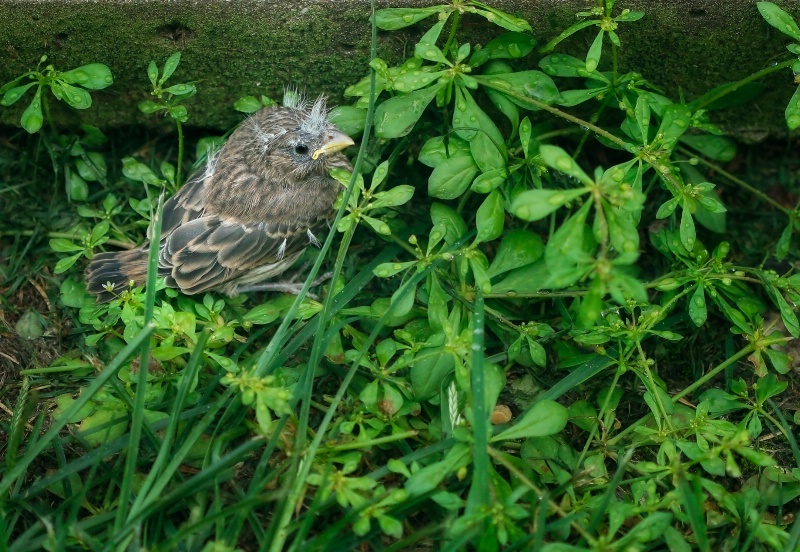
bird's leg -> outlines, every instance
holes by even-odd
[[[304,273],[308,263],[305,263],[299,270],[292,275],[289,279],[276,282],[265,282],[239,287],[236,292],[243,293],[261,291],[276,291],[298,295],[302,289],[304,282],[300,280],[301,273]],[[315,287],[325,282],[333,275],[330,271],[320,276],[312,282],[311,287]],[[318,296],[308,292],[306,296],[314,300],[319,300]]]

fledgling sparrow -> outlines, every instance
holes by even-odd
[[[232,297],[244,292],[287,288],[279,283],[264,281],[279,275],[292,266],[309,244],[319,245],[317,235],[334,215],[333,205],[340,185],[328,174],[332,168],[351,168],[341,150],[355,143],[351,138],[337,130],[328,119],[325,98],[321,96],[311,105],[296,93],[286,93],[283,107],[268,107],[257,112],[242,123],[216,155],[210,156],[205,165],[164,205],[158,271],[169,287],[177,288],[187,295],[215,290]],[[100,302],[109,301],[128,288],[130,281],[140,286],[145,282],[147,267],[147,243],[138,248],[126,251],[95,254],[86,271],[88,291],[97,295]]]

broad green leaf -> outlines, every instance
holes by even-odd
[[[389,277],[394,275],[415,265],[417,261],[409,261],[407,262],[393,262],[380,264],[373,269],[373,273],[377,276],[383,278]]]
[[[511,32],[502,35],[492,40],[482,48],[474,52],[469,62],[472,67],[476,67],[492,59],[517,59],[525,56],[531,52],[535,46],[536,41],[530,34],[518,32]]]
[[[110,69],[107,65],[100,63],[93,63],[78,67],[69,71],[60,74],[59,77],[69,84],[75,84],[90,90],[98,90],[103,89],[113,84],[113,77]]]
[[[728,138],[720,136],[715,136],[703,134],[697,135],[687,135],[681,136],[680,141],[688,145],[699,152],[703,155],[717,161],[727,162],[732,160],[736,155],[737,151],[736,144]]]
[[[154,113],[154,112],[167,109],[167,107],[163,105],[157,103],[151,100],[143,100],[137,104],[138,109],[143,113],[148,114]]]
[[[693,323],[698,327],[702,326],[705,322],[707,318],[707,305],[703,286],[702,282],[699,282],[694,293],[689,301],[689,315]]]
[[[328,120],[332,123],[342,132],[351,136],[356,136],[363,132],[366,121],[366,110],[361,108],[350,106],[337,106],[329,112]]]
[[[568,420],[568,412],[566,408],[554,401],[542,400],[534,405],[511,427],[491,438],[492,442],[507,440],[540,437],[556,434],[564,428]]]
[[[407,203],[413,196],[415,189],[413,186],[407,185],[400,185],[384,192],[380,192],[374,195],[374,199],[368,204],[368,207],[375,208],[397,206]]]
[[[772,2],[757,2],[757,7],[762,16],[768,24],[776,28],[782,33],[787,35],[796,40],[800,41],[800,29],[793,18],[786,12]]]
[[[529,109],[539,109],[536,105],[528,100],[532,98],[547,104],[556,104],[560,98],[558,90],[551,78],[543,72],[537,71],[521,71],[512,73],[489,75],[475,75],[475,79],[482,84],[505,94],[517,104]]]
[[[37,132],[41,129],[43,122],[43,117],[41,101],[41,85],[37,90],[33,99],[21,116],[20,121],[21,125],[28,133],[32,134]]]
[[[76,109],[86,109],[90,107],[92,103],[91,95],[85,90],[62,82],[60,85],[63,91],[62,96],[58,99],[63,99],[67,104]],[[56,86],[55,82],[52,89],[55,94]]]
[[[176,84],[164,89],[164,91],[174,95],[179,96],[193,95],[196,93],[196,89],[195,85],[182,83],[180,84]]]
[[[560,172],[577,179],[587,186],[591,186],[594,182],[580,167],[570,155],[562,149],[556,146],[545,144],[540,146],[539,153],[546,164]]]
[[[56,274],[60,274],[64,272],[73,266],[79,259],[83,257],[83,253],[79,253],[74,255],[60,260],[55,266],[54,271]]]
[[[437,83],[431,87],[396,96],[385,101],[378,106],[375,112],[375,127],[376,135],[383,138],[395,138],[405,136],[411,131],[429,103],[445,85],[445,83]]]
[[[504,12],[483,3],[474,0],[469,3],[483,9],[476,9],[469,5],[464,8],[465,10],[485,17],[489,22],[511,31],[531,31],[531,28],[527,21]]]
[[[428,399],[440,392],[444,379],[454,371],[454,360],[452,355],[442,346],[431,348],[423,348],[416,354],[416,358],[410,369],[409,377],[415,401],[423,401]]]
[[[605,34],[601,27],[587,53],[585,64],[586,70],[591,73],[595,71],[599,64],[601,58],[603,38]]]
[[[456,443],[447,453],[443,459],[439,461],[428,465],[422,468],[411,476],[406,482],[405,489],[410,495],[415,496],[430,492],[436,488],[448,474],[454,472],[462,467],[469,465],[472,457],[470,444],[462,443]]]
[[[67,196],[70,201],[86,201],[88,198],[88,185],[84,179],[75,171],[69,171],[67,179]]]
[[[487,274],[492,278],[498,275],[532,263],[542,257],[544,250],[544,245],[540,236],[530,231],[522,229],[512,229],[504,232],[495,257],[487,270]]]
[[[543,259],[539,258],[538,260],[532,263],[528,264],[516,269],[512,269],[505,278],[492,286],[493,293],[525,294],[536,293],[544,289],[550,275],[549,269]]]
[[[444,199],[454,199],[460,196],[468,188],[479,171],[478,167],[471,157],[454,157],[442,163],[435,168],[429,177],[428,186],[428,194],[432,197]]]
[[[375,23],[378,28],[384,30],[397,30],[409,26],[434,14],[444,12],[444,6],[437,6],[426,8],[388,8],[378,10],[375,14]]]
[[[462,217],[455,210],[448,206],[440,203],[433,203],[430,208],[431,214],[431,218],[433,226],[443,228],[445,233],[444,239],[447,244],[451,244],[455,243],[463,236],[467,233],[467,226]]]
[[[56,252],[62,252],[62,253],[78,251],[83,251],[83,247],[69,240],[61,238],[53,239],[49,240],[49,245],[52,250]]]
[[[593,89],[581,90],[569,90],[561,92],[561,98],[557,103],[562,106],[571,107],[582,103],[598,96],[603,93],[607,92],[608,88],[591,88]]]
[[[672,104],[665,108],[662,115],[662,120],[657,133],[660,139],[674,147],[674,143],[678,138],[684,134],[689,127],[691,122],[691,114],[689,108],[683,104]]]
[[[450,136],[446,138],[442,136],[436,136],[426,141],[419,154],[418,159],[420,162],[429,167],[434,168],[448,159],[454,157],[471,155],[469,143],[455,136]]]
[[[78,172],[83,179],[87,181],[97,181],[106,177],[107,173],[107,167],[104,157],[99,152],[88,152],[86,155],[87,160],[80,158],[76,159],[75,162]]]
[[[503,232],[505,212],[503,206],[503,199],[500,193],[495,190],[487,196],[477,211],[476,220],[477,233],[474,244],[490,241],[500,236]]]
[[[477,104],[467,89],[460,82],[456,88],[456,102],[452,122],[453,129],[459,137],[467,141],[472,141],[478,134],[483,134],[489,138],[491,143],[495,144],[495,149],[504,142],[503,135],[491,119]]]
[[[505,182],[508,177],[508,171],[504,168],[490,170],[479,175],[473,182],[471,188],[476,192],[485,194],[494,190]]]
[[[246,96],[238,98],[234,103],[233,106],[236,111],[248,114],[253,113],[261,109],[263,106],[260,100],[254,96]],[[337,107],[336,109],[341,109]]]
[[[587,187],[574,190],[529,190],[521,193],[513,200],[510,211],[519,218],[524,220],[531,221],[539,220],[543,218],[573,200],[585,194],[590,190]]]
[[[553,54],[542,58],[539,62],[539,66],[547,75],[571,78],[585,78],[589,77],[605,79],[602,74],[594,74],[587,69],[585,61],[566,54]]]
[[[794,130],[800,127],[800,87],[798,87],[789,101],[785,110],[785,118],[787,125],[790,130]]]
[[[682,211],[680,226],[680,238],[683,245],[688,251],[692,251],[696,241],[696,231],[692,215],[684,203]]]
[[[1,101],[0,100],[0,105],[9,106],[13,104],[21,98],[25,93],[29,89],[39,83],[35,81],[24,85],[11,88],[5,92]]]
[[[415,45],[415,54],[417,57],[445,65],[452,65],[450,61],[446,58],[442,52],[435,44],[426,42],[420,42]]]
[[[181,54],[179,51],[172,54],[166,61],[164,65],[163,73],[161,77],[158,82],[159,86],[163,84],[175,71],[180,63],[181,58]]]

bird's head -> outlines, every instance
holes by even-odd
[[[284,106],[263,109],[252,116],[247,124],[251,132],[254,150],[266,168],[279,171],[286,178],[303,178],[309,175],[327,175],[331,168],[349,166],[347,160],[340,151],[355,143],[351,138],[337,129],[329,120],[325,96],[320,96],[312,105],[295,92],[288,92],[284,99]]]

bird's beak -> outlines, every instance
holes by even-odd
[[[322,155],[329,155],[342,150],[349,146],[354,145],[354,141],[349,136],[337,131],[333,131],[328,134],[326,143],[312,154],[312,159],[316,160]]]

